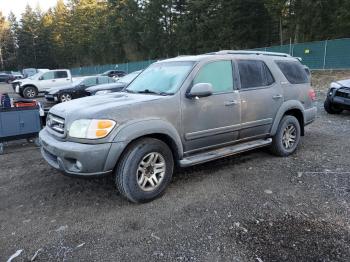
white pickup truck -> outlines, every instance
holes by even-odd
[[[13,87],[16,93],[20,95],[25,98],[35,98],[38,94],[46,91],[52,88],[61,86],[66,85],[72,82],[72,78],[70,70],[62,69],[56,70],[51,70],[43,72],[40,72],[30,77],[12,82]]]

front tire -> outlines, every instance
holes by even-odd
[[[60,102],[64,102],[71,101],[72,99],[72,98],[71,94],[67,93],[64,93],[60,95]]]
[[[29,87],[25,87],[22,92],[24,98],[28,99],[32,99],[36,97],[37,97],[38,93],[38,89],[37,91],[36,87],[32,86],[27,86]]]
[[[294,153],[296,150],[300,141],[301,131],[300,123],[295,116],[285,115],[282,119],[279,125],[277,132],[273,138],[273,143],[272,141],[271,149],[272,153],[278,156],[286,157]]]
[[[136,141],[129,146],[122,156],[116,170],[115,177],[117,188],[122,195],[130,201],[136,203],[143,203],[151,201],[161,196],[172,179],[174,164],[173,156],[169,147],[163,142],[157,139],[149,138],[145,138]]]
[[[324,103],[324,108],[327,113],[332,114],[339,114],[343,112],[343,109],[342,109],[331,103],[331,101],[327,98]]]

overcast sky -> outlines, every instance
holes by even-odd
[[[39,5],[43,11],[47,10],[51,7],[55,6],[57,0],[0,0],[0,9],[5,17],[7,17],[11,10],[14,13],[18,19],[24,11],[26,5],[28,4],[32,7],[35,8]]]

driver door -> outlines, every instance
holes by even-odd
[[[196,151],[203,150],[221,145],[233,143],[238,137],[240,126],[240,101],[239,92],[234,88],[233,67],[231,60],[222,60],[218,61],[212,61],[207,63],[202,66],[194,79],[193,84],[202,83],[210,83],[213,88],[213,95],[206,97],[189,99],[185,97],[182,102],[182,111],[183,137],[185,153],[189,154]]]

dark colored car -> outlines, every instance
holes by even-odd
[[[56,102],[65,102],[74,99],[82,97],[89,95],[86,90],[89,87],[98,85],[112,83],[116,81],[114,79],[106,76],[91,76],[89,77],[85,77],[77,78],[73,81],[71,85],[61,87],[53,88],[46,92],[45,95],[46,100]]]
[[[101,74],[101,76],[105,76],[119,78],[124,76],[128,74],[124,71],[118,70],[109,70]]]
[[[122,90],[138,76],[142,71],[141,69],[140,71],[136,71],[129,74],[119,79],[114,83],[100,85],[87,88],[86,91],[91,95],[97,95],[115,92],[119,92]]]
[[[330,88],[327,94],[327,97],[324,103],[324,107],[326,111],[330,114],[339,114],[344,110],[350,110],[350,79],[346,80],[344,80],[331,83]]]
[[[15,80],[15,78],[12,74],[2,73],[0,75],[0,82],[9,83],[10,83]]]

